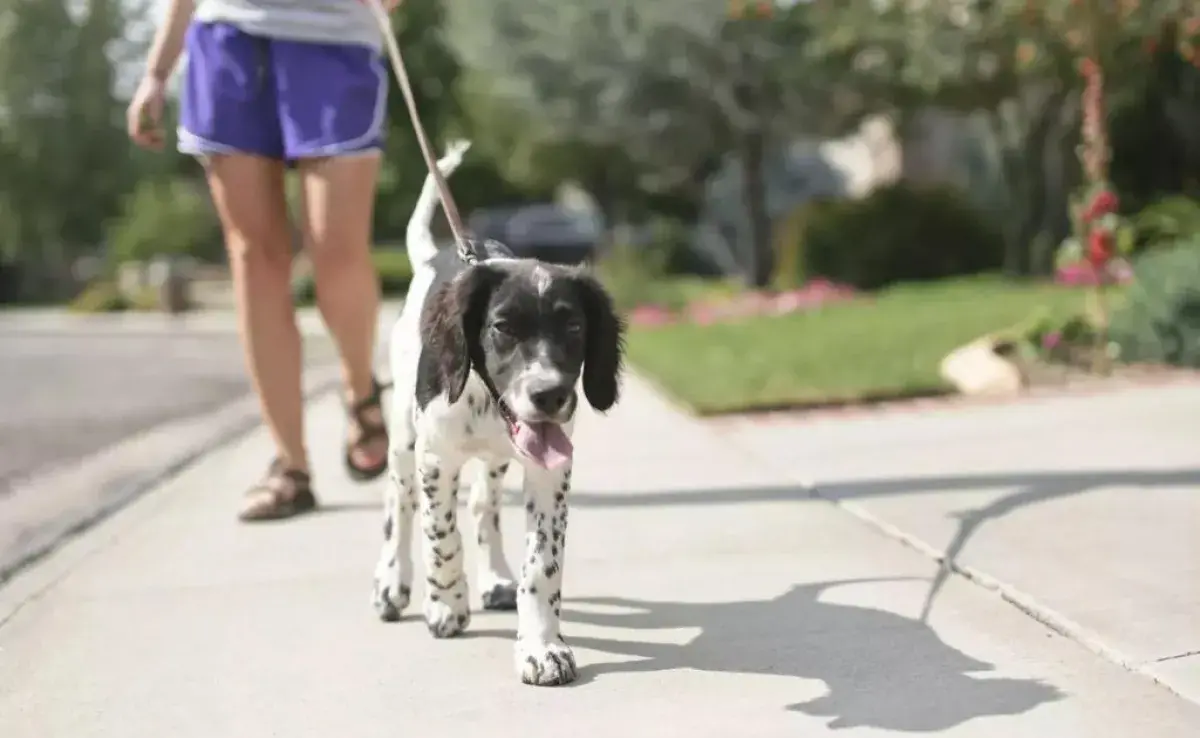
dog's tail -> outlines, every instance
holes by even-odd
[[[437,186],[432,173],[428,173],[406,229],[406,245],[410,262],[414,270],[418,270],[428,265],[439,249],[431,231],[432,220],[439,202]],[[471,145],[467,140],[455,140],[449,144],[446,154],[436,163],[443,178],[448,179],[462,161],[464,155]]]

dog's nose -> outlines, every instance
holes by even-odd
[[[562,410],[570,396],[573,387],[566,385],[561,385],[532,392],[530,398],[532,403],[538,411],[546,415],[551,416]]]

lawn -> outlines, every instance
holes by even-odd
[[[686,324],[631,328],[628,345],[630,363],[662,389],[702,414],[867,401],[945,393],[950,389],[938,375],[938,364],[950,350],[978,336],[1014,326],[1044,309],[1050,316],[1064,319],[1081,312],[1084,290],[1046,284],[1016,283],[992,276],[897,287],[868,297],[829,305],[819,310],[706,325]]]

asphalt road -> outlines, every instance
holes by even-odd
[[[231,331],[186,332],[163,328],[133,332],[89,326],[40,330],[14,325],[0,325],[0,497],[11,491],[19,480],[85,457],[130,436],[166,422],[212,410],[251,392],[236,335]],[[310,337],[305,340],[308,365],[332,361],[334,355],[329,341]]]

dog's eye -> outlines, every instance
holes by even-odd
[[[577,319],[571,319],[566,324],[566,329],[569,333],[574,334],[580,333],[583,329],[583,322]]]
[[[502,319],[497,319],[492,324],[492,329],[498,333],[507,336],[513,336],[515,331],[513,324],[509,321]]]

